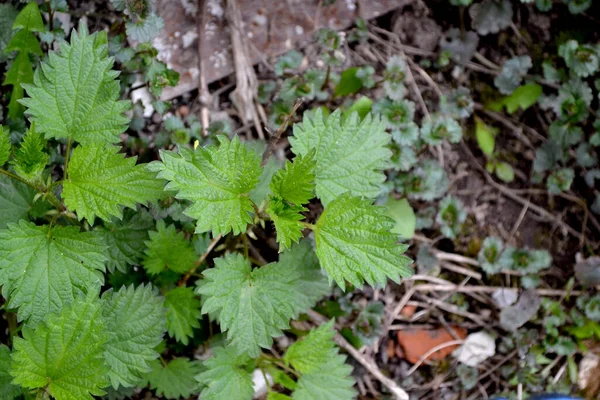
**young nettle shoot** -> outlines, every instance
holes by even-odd
[[[504,244],[499,238],[493,237],[487,237],[483,242],[477,258],[482,269],[489,274],[497,274],[504,268],[500,262],[500,258],[504,248]]]

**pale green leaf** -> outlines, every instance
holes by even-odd
[[[350,191],[353,195],[374,198],[381,192],[380,184],[386,179],[383,172],[393,152],[386,147],[391,138],[385,131],[385,123],[378,118],[374,118],[368,115],[359,124],[359,118],[357,114],[353,114],[341,123],[341,111],[337,110],[326,119],[319,108],[312,118],[305,116],[303,123],[294,125],[294,137],[289,138],[293,152],[298,155],[307,155],[315,148],[315,180],[317,197],[326,205],[341,194]]]
[[[314,196],[315,162],[314,157],[315,151],[310,151],[306,156],[301,155],[296,156],[293,162],[287,161],[284,168],[275,173],[269,186],[273,195],[281,198],[288,202],[298,206],[309,202]]]
[[[105,247],[100,237],[94,233],[80,232],[78,227],[40,226],[22,220],[17,224],[8,224],[8,228],[0,231],[0,285],[3,285],[3,294],[9,299],[8,308],[18,308],[18,320],[28,320],[32,325],[42,320],[47,314],[59,312],[66,304],[73,302],[78,294],[87,292],[91,288],[99,288],[104,280]]]
[[[319,261],[313,249],[309,239],[304,239],[299,243],[294,245],[287,251],[283,252],[280,256],[278,264],[282,265],[285,270],[297,272],[299,274],[298,278],[293,281],[291,289],[294,293],[292,306],[295,308],[295,318],[301,313],[307,311],[326,295],[332,291],[327,278],[320,266]]]
[[[389,231],[394,234],[398,234],[402,239],[410,239],[415,235],[416,221],[416,216],[413,209],[407,199],[404,198],[397,200],[391,195],[385,205],[387,209],[386,215],[394,220],[395,226]]]
[[[193,268],[197,257],[196,256],[194,249],[189,240],[185,239],[183,232],[177,232],[174,225],[166,226],[164,220],[157,221],[157,231],[153,231],[149,232],[150,240],[146,242],[147,249],[145,258],[142,263],[144,267],[150,274],[155,275],[160,273],[168,269],[178,273],[183,273]]]
[[[224,257],[215,259],[215,267],[202,272],[204,277],[198,289],[203,301],[202,312],[207,313],[218,320],[221,330],[227,333],[227,337],[236,348],[239,354],[247,354],[252,357],[257,357],[260,353],[260,348],[270,348],[273,343],[272,337],[282,336],[282,329],[289,328],[289,321],[295,313],[293,292],[290,290],[294,281],[300,277],[296,271],[287,270],[282,264],[271,264],[252,270],[250,263],[239,254],[229,253]]]
[[[289,348],[284,356],[284,361],[293,366],[296,371],[300,372],[301,376],[298,380],[296,389],[292,395],[292,399],[305,400],[319,399],[330,400],[353,399],[356,394],[353,388],[354,382],[350,375],[353,368],[345,364],[345,356],[339,355],[333,340],[334,335],[333,320],[328,323],[314,329],[303,339],[295,343]]]
[[[260,205],[267,198],[271,191],[269,186],[273,176],[281,167],[280,163],[275,156],[270,156],[263,168],[259,182],[252,190],[249,194],[251,201],[258,205]]]
[[[123,287],[117,292],[110,290],[104,293],[102,297],[104,305],[102,311],[106,321],[106,326],[111,335],[105,346],[104,359],[111,369],[108,376],[112,385],[115,390],[119,385],[127,387],[136,385],[142,374],[151,370],[150,361],[157,359],[159,355],[154,349],[162,340],[165,329],[165,310],[163,306],[164,298],[157,296],[157,291],[152,289],[151,285],[135,287],[131,286]]]
[[[245,232],[247,224],[252,222],[253,204],[248,195],[258,182],[262,172],[260,167],[261,159],[256,153],[240,142],[237,136],[231,141],[224,136],[219,136],[220,145],[203,148],[199,147],[193,151],[182,147],[178,154],[170,151],[161,151],[161,162],[154,162],[149,165],[150,170],[159,171],[159,177],[169,181],[165,189],[177,191],[177,198],[191,201],[192,205],[185,211],[186,215],[197,220],[196,232],[200,233],[212,230],[214,234],[226,234],[232,231],[235,235]]]
[[[59,52],[49,52],[47,62],[43,62],[41,68],[36,69],[33,84],[24,85],[29,97],[20,101],[27,107],[27,112],[39,131],[45,134],[47,138],[71,138],[83,144],[106,143],[114,143],[120,141],[120,134],[127,128],[128,120],[123,114],[129,106],[129,102],[118,100],[120,93],[119,83],[116,79],[118,72],[111,69],[113,61],[107,54],[107,47],[99,34],[88,35],[86,26],[81,24],[78,32],[71,33],[71,43],[61,42]]]
[[[397,243],[398,237],[389,231],[394,227],[394,222],[385,215],[385,208],[372,205],[371,201],[358,198],[347,193],[340,196],[329,204],[319,219],[314,229],[316,244],[316,253],[322,266],[328,274],[330,282],[334,280],[344,291],[346,287],[346,280],[358,287],[362,287],[364,280],[371,285],[380,284],[384,285],[388,277],[396,282],[402,277],[410,276],[412,272],[409,266],[411,260],[402,255],[408,246]]]
[[[163,195],[163,181],[156,178],[154,173],[147,170],[144,164],[135,165],[137,157],[125,157],[116,146],[98,145],[77,146],[73,152],[68,168],[68,174],[63,187],[63,197],[66,205],[77,213],[79,219],[85,218],[92,224],[96,216],[109,221],[112,215],[122,219],[122,207],[135,208],[136,203],[144,203],[156,200]]]
[[[9,373],[10,368],[12,363],[10,350],[5,344],[0,344],[0,399],[5,400],[10,400],[20,395],[22,390],[17,386],[12,384],[12,377]]]
[[[493,155],[495,147],[495,136],[498,130],[488,125],[478,118],[475,118],[476,126],[475,130],[477,142],[479,146],[483,153],[489,157]]]
[[[302,230],[305,228],[301,221],[305,217],[299,213],[307,210],[300,206],[292,205],[278,197],[271,197],[269,204],[266,210],[275,226],[277,234],[276,239],[280,246],[279,250],[280,252],[290,247],[293,243],[297,243],[300,238],[302,238]]]
[[[214,357],[206,360],[204,363],[206,370],[199,374],[196,378],[201,385],[205,386],[202,391],[200,397],[204,400],[218,400],[225,399],[248,400],[252,399],[254,392],[251,372],[250,374],[244,367],[250,359],[244,355],[238,355],[235,348],[231,347],[224,348],[218,347],[214,349]]]
[[[198,391],[198,384],[194,377],[199,373],[200,367],[198,361],[191,361],[186,358],[175,358],[169,362],[166,366],[159,361],[152,362],[152,371],[146,375],[150,385],[151,389],[155,390],[157,396],[163,396],[168,399],[188,398]]]
[[[100,303],[97,298],[97,290],[85,298],[78,297],[72,304],[64,306],[59,314],[49,314],[45,320],[34,329],[25,324],[22,333],[23,337],[15,339],[12,357],[13,361],[10,373],[14,378],[14,382],[26,388],[46,390],[55,400],[89,399],[104,394],[103,388],[109,384],[106,375],[108,369],[103,359],[103,346],[108,338],[105,330]]]
[[[29,54],[21,51],[13,61],[9,70],[7,71],[3,85],[11,84],[13,87],[11,94],[11,99],[8,106],[8,116],[13,119],[18,119],[22,117],[24,110],[24,106],[18,102],[24,97],[24,90],[21,84],[33,82],[34,73]]]
[[[513,181],[515,177],[515,174],[513,169],[511,165],[505,162],[500,162],[495,165],[495,174],[503,181],[508,183]]]
[[[201,305],[200,301],[196,297],[192,288],[188,287],[178,287],[165,293],[165,306],[167,310],[166,316],[167,328],[169,336],[186,345],[193,336],[193,329],[200,327],[201,312],[200,311]]]
[[[122,222],[116,218],[98,230],[103,238],[108,249],[108,260],[107,267],[111,273],[116,269],[125,273],[127,265],[139,265],[144,255],[144,251],[146,247],[145,243],[149,238],[148,232],[154,228],[154,221],[150,213],[141,209],[136,211],[126,212]]]
[[[367,116],[371,110],[373,105],[373,101],[366,96],[362,96],[354,102],[348,109],[344,111],[343,117],[345,118],[351,115],[355,112],[357,112],[361,120]]]
[[[8,161],[11,151],[11,144],[9,136],[9,130],[1,125],[0,126],[0,168]]]

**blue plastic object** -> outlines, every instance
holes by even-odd
[[[583,399],[562,394],[539,394],[528,398],[527,400],[583,400]],[[507,400],[509,399],[503,398],[495,398],[492,400]]]

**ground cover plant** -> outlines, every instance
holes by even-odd
[[[88,399],[92,398],[315,399],[388,398],[524,398],[535,392],[554,391],[598,398],[600,389],[600,299],[598,151],[600,144],[600,44],[596,25],[599,5],[588,1],[409,1],[396,12],[372,21],[357,20],[347,32],[319,28],[311,44],[266,61],[251,71],[260,78],[251,98],[260,115],[260,126],[245,125],[228,82],[211,84],[216,100],[209,106],[201,92],[166,101],[160,97],[166,87],[178,85],[179,74],[159,59],[154,40],[165,25],[153,1],[11,2],[0,5],[0,64],[3,72],[0,123],[0,398]],[[140,89],[146,92],[144,101],[131,101]],[[64,15],[78,16],[78,23],[67,23]],[[411,23],[436,28],[411,30]],[[213,117],[229,109],[226,119]],[[202,119],[207,107],[212,120]]]

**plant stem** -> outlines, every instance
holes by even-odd
[[[313,231],[316,230],[316,225],[312,224],[309,223],[304,221],[300,221],[300,222],[304,227],[309,229]]]
[[[36,191],[40,191],[38,187],[20,177],[4,169],[0,168],[0,173],[1,173],[9,177],[25,184],[36,190]]]
[[[67,142],[65,157],[64,172],[64,176],[63,180],[67,180],[68,176],[68,169],[70,157],[72,143],[72,139],[68,137]]]

